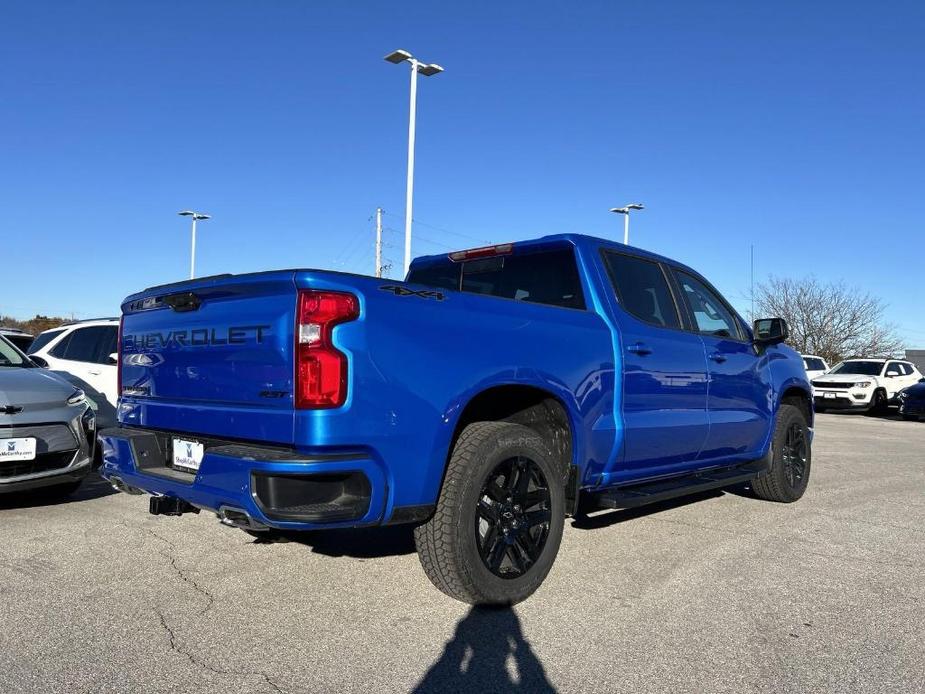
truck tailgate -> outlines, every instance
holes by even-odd
[[[150,289],[130,297],[124,302],[121,342],[121,395],[120,420],[127,424],[286,445],[292,443],[294,330],[297,293],[292,270],[206,279]]]

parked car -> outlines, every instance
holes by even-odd
[[[919,382],[902,390],[898,395],[899,407],[899,412],[903,419],[910,420],[920,420],[925,414],[925,379],[921,379]]]
[[[95,417],[82,391],[50,372],[35,366],[28,357],[0,335],[0,494],[42,488],[54,494],[69,494],[75,490],[90,470],[95,440]]]
[[[806,372],[807,378],[811,380],[825,374],[829,369],[827,362],[821,357],[814,355],[801,355],[803,360],[804,365]]]
[[[23,330],[15,328],[0,327],[0,336],[4,337],[22,352],[26,351],[34,340],[33,336],[29,333]]]
[[[828,409],[845,409],[883,413],[890,404],[896,404],[896,396],[903,389],[919,381],[923,377],[913,364],[904,360],[886,359],[851,359],[839,363],[828,373],[812,381],[816,411],[823,412]]]
[[[103,318],[82,321],[41,332],[28,351],[31,360],[61,375],[85,392],[97,416],[100,427],[113,425],[116,421],[115,412],[117,401],[117,374],[116,359],[119,318]]]
[[[746,481],[760,498],[791,503],[802,496],[809,480],[813,416],[811,390],[799,354],[786,345],[787,324],[779,319],[758,320],[754,332],[701,274],[673,260],[608,241],[579,235],[558,236],[416,259],[405,282],[316,270],[292,270],[204,278],[143,290],[122,303],[120,426],[102,431],[103,475],[120,491],[151,494],[150,512],[170,516],[205,510],[250,533],[412,523],[423,569],[435,585],[450,596],[471,603],[511,604],[525,598],[544,581],[558,550],[565,517],[585,506],[625,508]]]

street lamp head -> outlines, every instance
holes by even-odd
[[[211,218],[210,215],[205,214],[196,212],[191,210],[185,210],[178,213],[181,216],[189,216],[196,220],[206,220]]]
[[[623,214],[627,214],[629,210],[627,207],[622,207],[620,208],[611,208],[609,212]]]
[[[411,60],[413,56],[407,51],[399,49],[391,53],[384,57],[385,60],[394,64],[398,64],[407,60]]]
[[[426,65],[419,65],[417,69],[418,73],[429,77],[444,71],[444,69],[440,65],[434,64],[428,64]]]
[[[630,210],[640,210],[644,209],[644,205],[637,203],[632,203],[625,206]]]

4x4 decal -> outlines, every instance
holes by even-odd
[[[426,299],[434,299],[438,301],[443,301],[445,297],[443,293],[431,290],[413,290],[405,287],[394,285],[384,285],[379,287],[379,290],[391,292],[397,296],[417,296]]]

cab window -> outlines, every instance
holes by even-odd
[[[608,271],[619,303],[626,311],[643,322],[660,327],[680,328],[680,321],[675,303],[666,277],[660,265],[656,262],[643,258],[605,250],[604,254]]]
[[[695,323],[696,330],[703,334],[719,337],[726,337],[736,339],[742,339],[739,323],[735,317],[718,295],[696,278],[682,271],[675,271],[686,304]]]

